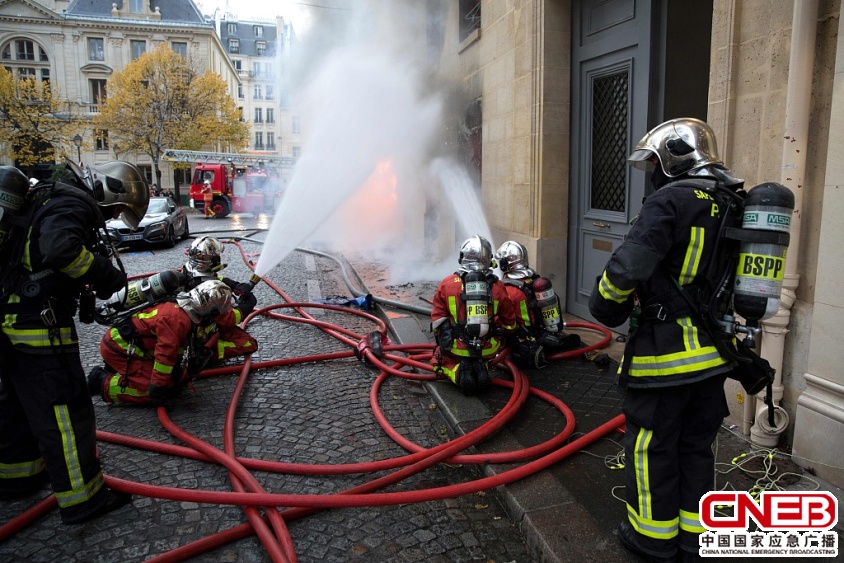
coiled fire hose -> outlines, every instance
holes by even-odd
[[[259,538],[272,561],[296,562],[296,554],[286,523],[327,508],[384,506],[445,499],[473,493],[517,481],[549,467],[620,427],[624,422],[624,415],[618,415],[592,431],[566,444],[574,430],[575,422],[573,412],[558,398],[530,386],[525,375],[503,353],[496,362],[511,372],[513,382],[493,378],[493,385],[511,390],[510,398],[504,407],[488,421],[471,432],[431,448],[425,448],[406,439],[390,425],[379,406],[378,392],[389,376],[416,381],[432,381],[439,379],[428,362],[434,348],[432,344],[385,344],[380,358],[367,344],[366,338],[340,326],[315,319],[306,312],[310,308],[321,308],[360,316],[374,324],[377,335],[386,335],[387,327],[382,320],[365,312],[334,305],[294,302],[268,278],[263,279],[285,302],[254,310],[241,324],[244,328],[258,315],[280,321],[313,325],[349,347],[343,351],[252,363],[251,355],[240,365],[231,365],[204,370],[198,377],[205,378],[239,373],[238,382],[227,409],[224,428],[224,446],[222,451],[185,431],[172,422],[165,408],[157,409],[158,418],[165,429],[186,445],[180,446],[97,430],[99,441],[223,465],[229,472],[233,492],[208,491],[152,485],[106,476],[106,483],[115,490],[159,499],[239,506],[245,510],[248,522],[178,548],[149,560],[159,562],[181,561],[253,534]],[[240,398],[252,371],[265,368],[354,357],[356,348],[366,362],[380,370],[370,392],[370,404],[376,419],[387,435],[409,453],[403,456],[378,461],[344,464],[301,464],[260,460],[236,456],[234,445],[234,422]],[[459,454],[464,450],[492,436],[516,416],[530,394],[547,402],[562,414],[566,422],[560,433],[541,444],[515,451],[484,454]],[[337,494],[282,494],[265,492],[250,470],[305,475],[333,475],[389,471],[393,472]],[[465,464],[527,462],[523,465],[491,476],[460,484],[420,490],[386,493],[375,492],[440,463]],[[0,527],[0,542],[4,541],[58,505],[52,494],[25,512]],[[595,331],[604,335],[598,342],[587,347],[554,354],[548,359],[556,360],[572,358],[606,346],[612,335],[606,328],[590,323],[567,323],[566,327]],[[241,245],[234,240],[246,264],[252,267]],[[289,309],[295,311],[298,316],[278,312]],[[262,517],[259,507],[266,511]]]

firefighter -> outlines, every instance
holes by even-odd
[[[212,208],[213,206],[213,191],[210,180],[205,180],[203,184],[202,192],[204,205],[203,204],[204,214],[205,218],[213,217],[216,215]]]
[[[723,384],[733,362],[718,349],[715,335],[704,328],[699,306],[707,292],[708,273],[726,259],[718,249],[720,222],[726,206],[718,193],[740,193],[743,181],[734,178],[718,156],[715,135],[707,124],[694,118],[668,120],[650,131],[641,140],[627,159],[633,166],[650,171],[654,191],[645,200],[637,218],[621,246],[612,255],[592,291],[588,308],[597,320],[612,328],[621,325],[630,317],[630,332],[618,373],[618,386],[625,392],[623,411],[626,417],[625,456],[627,519],[619,525],[619,538],[624,547],[651,560],[670,561],[679,554],[686,558],[699,552],[698,535],[703,532],[698,513],[699,498],[714,487],[714,445],[722,419],[729,414]]]
[[[468,396],[483,392],[491,383],[487,364],[502,348],[502,337],[513,333],[516,328],[516,316],[504,285],[493,273],[492,248],[490,242],[483,237],[476,235],[466,240],[461,247],[459,257],[459,270],[441,281],[435,293],[431,315],[431,326],[436,338],[437,347],[431,360],[435,372],[444,375],[453,382]]]
[[[515,241],[507,241],[498,248],[496,255],[502,274],[502,279],[514,308],[517,320],[517,331],[511,347],[514,362],[522,368],[540,368],[547,365],[545,354],[573,349],[579,346],[581,341],[578,335],[563,332],[563,325],[558,298],[549,279],[541,276],[529,267],[527,248]]]
[[[106,366],[94,368],[88,376],[88,389],[91,395],[100,395],[105,402],[162,406],[170,406],[185,382],[199,372],[213,352],[204,346],[213,333],[221,328],[236,325],[252,311],[255,297],[233,309],[231,290],[220,280],[208,280],[188,292],[179,293],[176,299],[155,304],[110,327],[101,341],[100,351]],[[254,340],[244,349],[237,350],[240,355],[255,352]]]
[[[2,246],[2,279],[0,347],[0,499],[25,497],[40,489],[43,482],[49,479],[64,523],[78,524],[114,510],[132,501],[130,495],[113,491],[105,485],[96,449],[95,412],[85,384],[74,317],[79,306],[81,316],[93,313],[93,292],[103,299],[127,283],[125,273],[114,265],[98,244],[98,230],[104,228],[104,221],[122,214],[125,223],[137,227],[148,206],[149,189],[137,167],[117,160],[94,168],[82,169],[69,161],[68,165],[75,178],[69,182],[43,181],[31,189],[16,217],[17,228]],[[0,166],[0,185],[28,185],[28,180],[18,169]]]

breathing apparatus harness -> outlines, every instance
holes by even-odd
[[[757,346],[755,336],[759,333],[758,322],[764,315],[758,312],[759,299],[763,301],[762,311],[772,306],[766,301],[779,298],[779,288],[764,287],[755,294],[753,289],[742,288],[752,303],[739,303],[735,298],[736,288],[740,287],[743,264],[754,263],[755,252],[774,253],[781,249],[781,257],[761,256],[762,260],[782,265],[789,238],[787,227],[773,230],[748,227],[748,218],[757,214],[750,209],[749,200],[766,209],[776,209],[768,216],[786,217],[788,202],[777,208],[771,206],[771,198],[766,196],[761,204],[753,190],[766,186],[755,193],[769,196],[771,191],[782,201],[783,192],[790,193],[784,186],[772,183],[762,184],[750,190],[750,196],[739,186],[730,186],[717,176],[713,178],[692,178],[680,180],[683,186],[703,190],[714,199],[722,213],[713,259],[699,282],[684,287],[662,267],[662,274],[675,291],[643,303],[631,319],[631,331],[635,331],[640,319],[655,322],[666,322],[685,316],[694,316],[700,320],[702,328],[710,335],[718,353],[736,363],[729,376],[738,380],[749,394],[756,394],[765,389],[769,423],[774,427],[774,406],[772,398],[772,388],[775,372],[768,361],[751,350]],[[735,318],[737,314],[745,318],[744,324]],[[737,341],[736,334],[746,334],[745,338]]]
[[[458,271],[453,275],[461,277],[462,283],[462,291],[458,299],[465,305],[466,314],[464,321],[448,319],[437,325],[431,327],[437,331],[437,343],[442,351],[451,351],[455,338],[463,342],[469,352],[471,358],[480,359],[485,342],[491,330],[496,330],[491,325],[493,303],[492,288],[497,279],[495,275],[487,271]]]

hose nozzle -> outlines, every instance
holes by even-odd
[[[248,283],[250,284],[251,288],[254,288],[262,279],[262,277],[256,274],[253,274],[250,278]]]

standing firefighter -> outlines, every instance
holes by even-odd
[[[215,217],[215,213],[213,210],[213,189],[210,180],[205,180],[202,190],[203,198],[203,202],[204,218]]]
[[[515,241],[507,241],[499,247],[497,253],[498,263],[503,275],[502,279],[516,313],[518,327],[515,340],[511,348],[513,360],[522,368],[540,368],[547,365],[545,354],[573,349],[579,346],[581,342],[579,336],[563,332],[564,324],[560,311],[559,300],[549,279],[538,275],[529,265],[527,248]]]
[[[30,191],[12,222],[13,226],[2,248],[2,283],[0,349],[0,382],[0,429],[0,499],[28,496],[49,478],[64,523],[80,523],[128,504],[132,497],[106,488],[96,452],[94,408],[86,388],[74,318],[78,306],[81,318],[93,317],[93,295],[105,298],[126,284],[125,272],[113,266],[106,253],[100,253],[98,230],[104,227],[104,220],[122,213],[125,222],[135,228],[146,211],[149,197],[148,187],[139,171],[131,164],[115,161],[85,171],[68,162],[76,180],[68,184],[43,181]],[[14,167],[0,168],[0,185],[27,183],[27,178]]]
[[[492,272],[492,248],[490,242],[483,237],[476,235],[466,240],[461,247],[459,258],[460,269],[446,278],[439,284],[434,297],[431,315],[432,327],[436,337],[437,346],[431,361],[437,373],[444,374],[462,390],[465,395],[472,395],[486,390],[491,383],[487,363],[502,349],[502,336],[512,334],[516,327],[515,313],[504,286]]]
[[[596,319],[609,326],[619,326],[630,316],[631,332],[619,370],[619,385],[624,391],[627,520],[619,525],[619,536],[623,546],[650,559],[672,561],[677,553],[696,554],[699,548],[698,535],[703,532],[698,513],[699,499],[714,487],[714,441],[723,418],[729,414],[724,391],[724,380],[735,365],[717,330],[713,330],[702,311],[715,307],[709,300],[721,272],[735,266],[721,236],[740,214],[743,181],[733,178],[717,154],[716,141],[710,126],[698,119],[684,118],[664,122],[645,135],[627,160],[636,168],[652,169],[651,181],[656,191],[646,198],[638,217],[621,246],[613,254],[591,293],[589,308]]]

